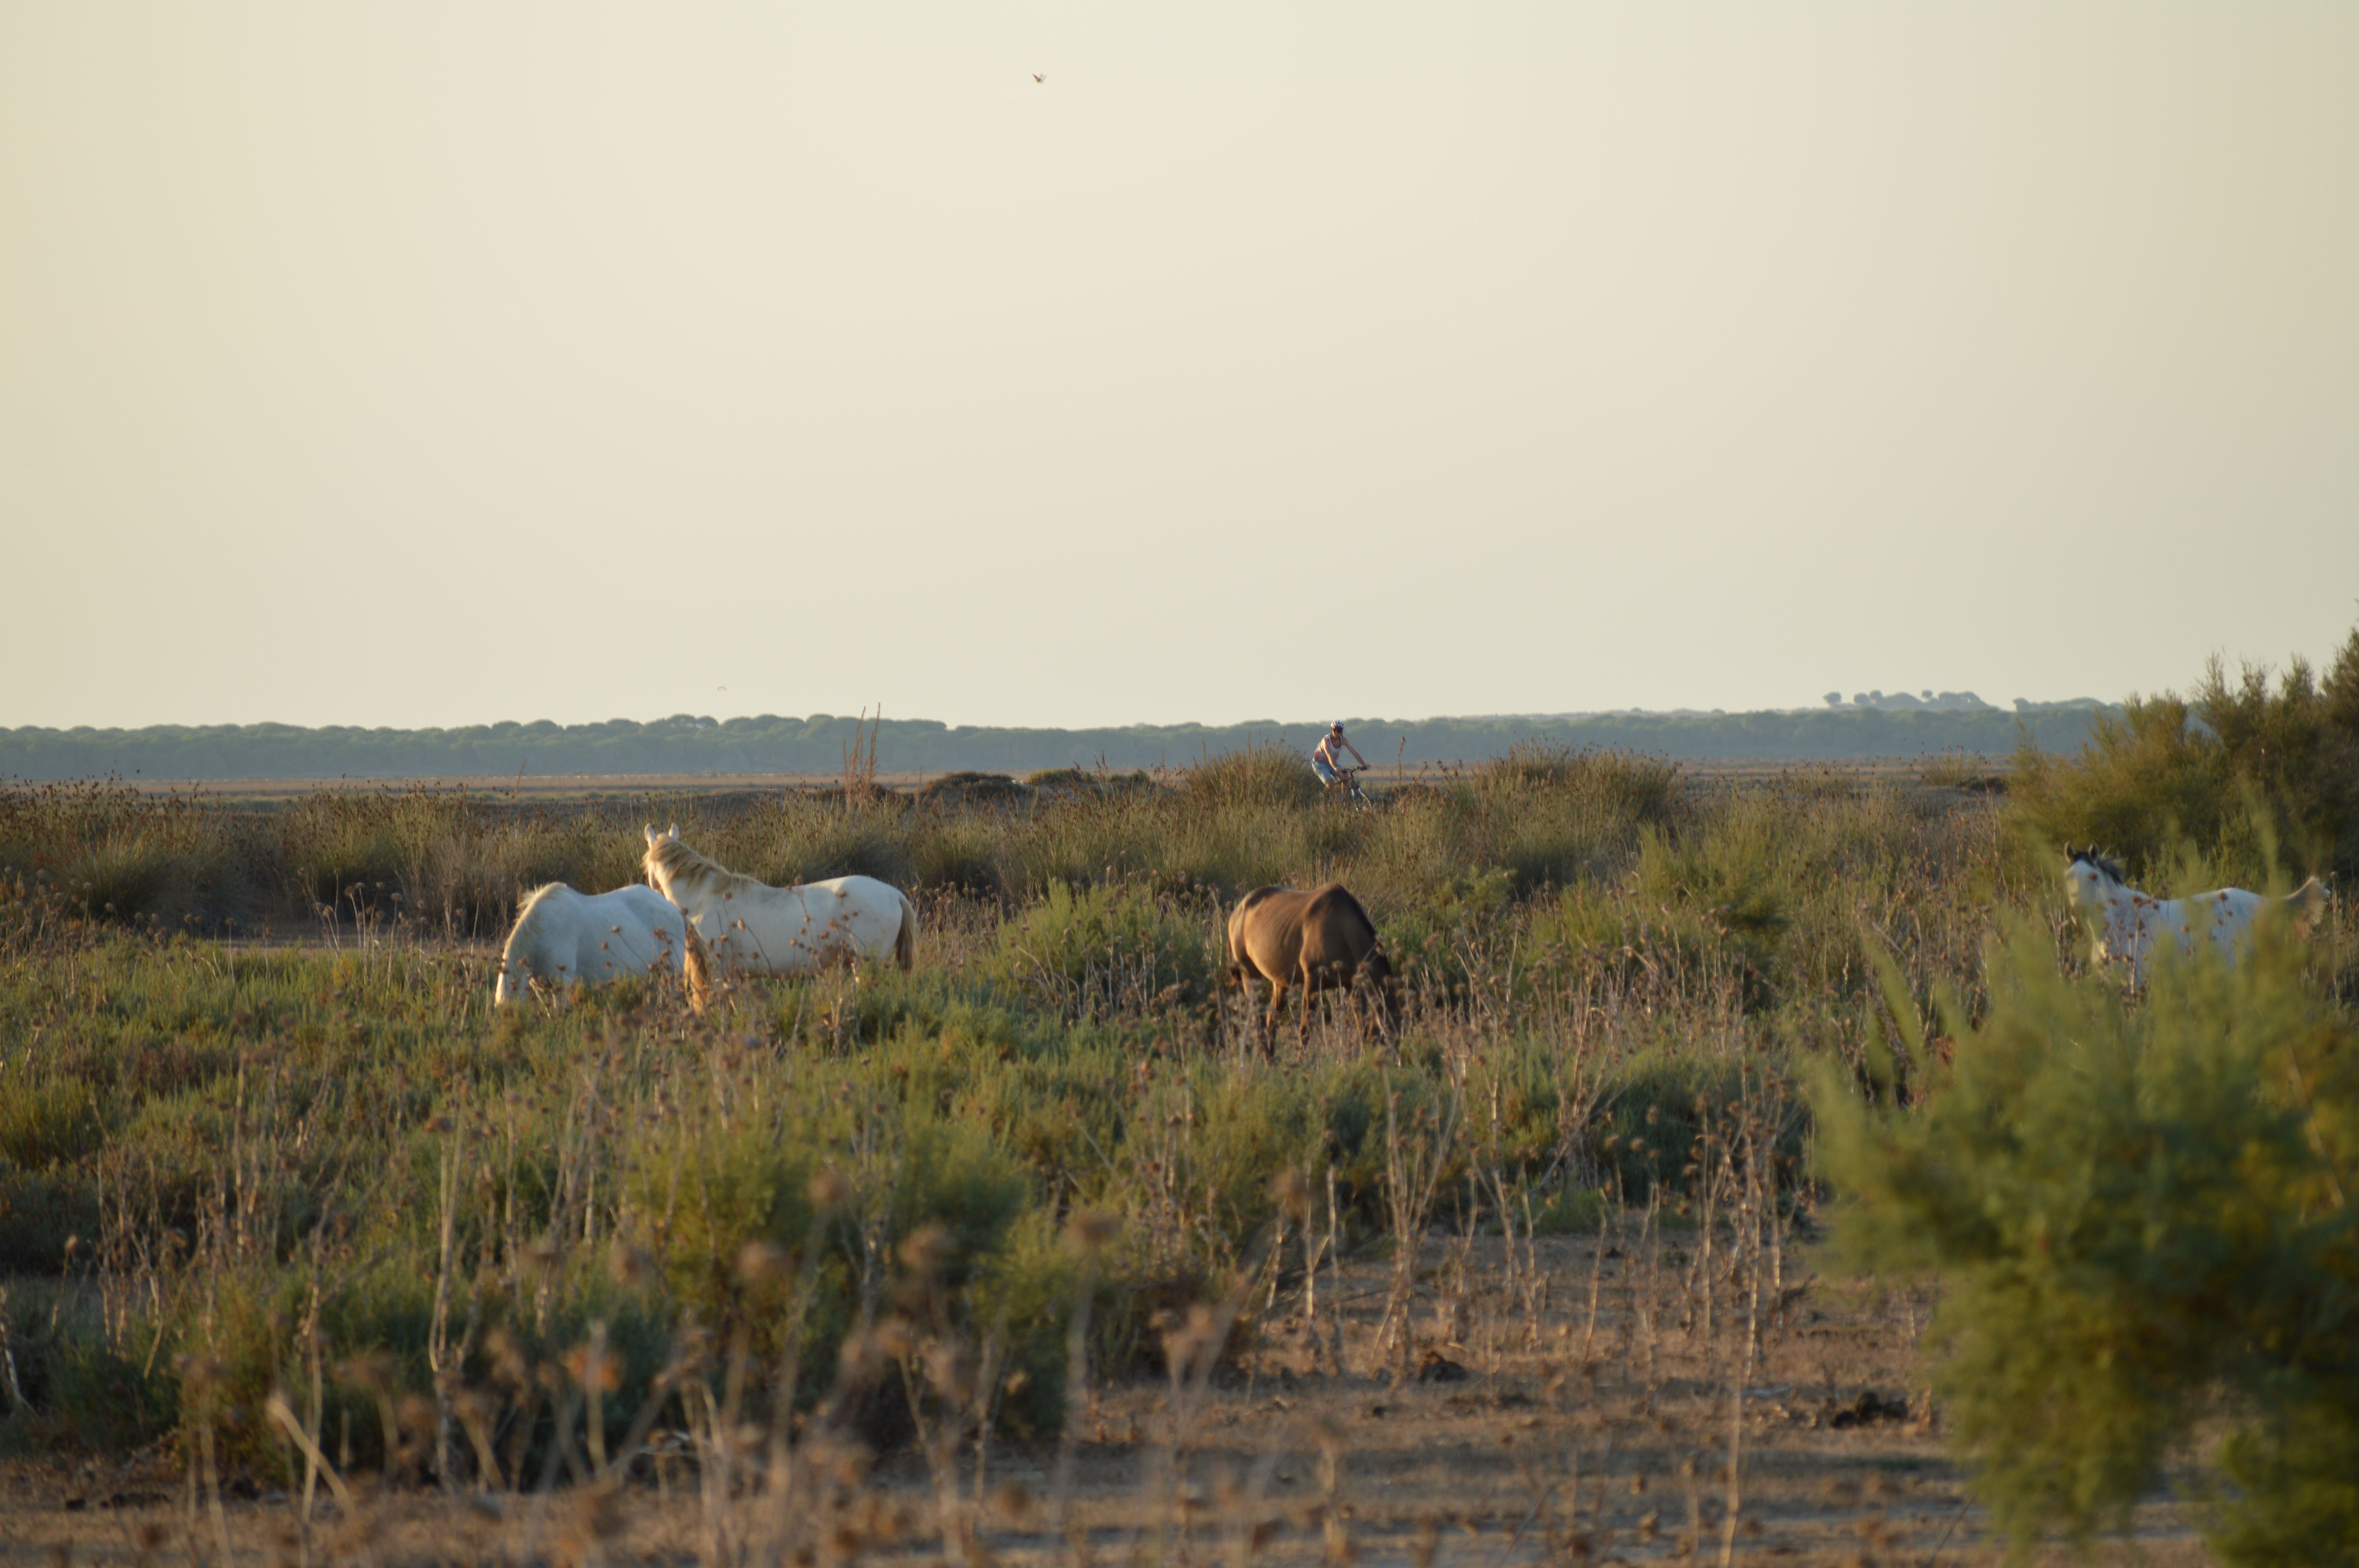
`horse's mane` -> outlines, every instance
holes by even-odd
[[[2085,863],[2101,875],[2117,885],[2127,886],[2125,871],[2116,860],[2098,853],[2093,849],[2074,849],[2068,845],[2068,863]]]
[[[1331,896],[1339,896],[1359,918],[1367,935],[1373,939],[1377,939],[1377,929],[1372,918],[1357,897],[1341,883],[1331,883],[1328,891]]]
[[[561,881],[551,881],[538,886],[526,894],[519,903],[517,917],[519,921],[545,898],[558,892],[567,890],[569,885]]]
[[[1382,938],[1375,924],[1357,897],[1340,882],[1332,882],[1316,891],[1321,897],[1337,899],[1357,915],[1376,956],[1382,957]]]
[[[732,871],[672,838],[660,838],[647,849],[645,860],[648,867],[660,867],[669,881],[693,891],[720,896],[767,887],[755,878]]]

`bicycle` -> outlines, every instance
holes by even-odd
[[[1341,797],[1345,805],[1358,809],[1374,810],[1375,802],[1359,787],[1358,775],[1369,770],[1364,766],[1347,766],[1335,769],[1336,778],[1321,786],[1331,796],[1341,791]]]

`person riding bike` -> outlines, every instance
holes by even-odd
[[[1349,752],[1363,770],[1370,765],[1345,736],[1343,723],[1335,720],[1312,752],[1312,765],[1323,785],[1332,786],[1345,777],[1341,758],[1342,752]]]

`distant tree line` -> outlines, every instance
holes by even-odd
[[[571,725],[545,721],[423,730],[282,725],[0,730],[0,778],[36,782],[112,775],[164,779],[377,778],[651,773],[835,773],[862,726],[856,718],[823,715],[715,719],[692,716]],[[2099,707],[2060,705],[2010,713],[1833,709],[1717,714],[1618,714],[1565,718],[1508,716],[1401,720],[1347,719],[1352,738],[1373,762],[1441,762],[1495,758],[1518,741],[1627,750],[1680,759],[1831,760],[1955,752],[2006,756],[2025,741],[2044,752],[2077,749]],[[1201,757],[1260,743],[1308,750],[1321,726],[1262,721],[1217,727],[1192,724],[1076,730],[955,727],[931,720],[886,719],[875,733],[878,763],[886,772],[1020,771],[1068,766],[1126,769],[1186,766]]]

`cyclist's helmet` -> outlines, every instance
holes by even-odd
[[[1331,732],[1340,734],[1343,732],[1343,723],[1339,720],[1331,723]]]

